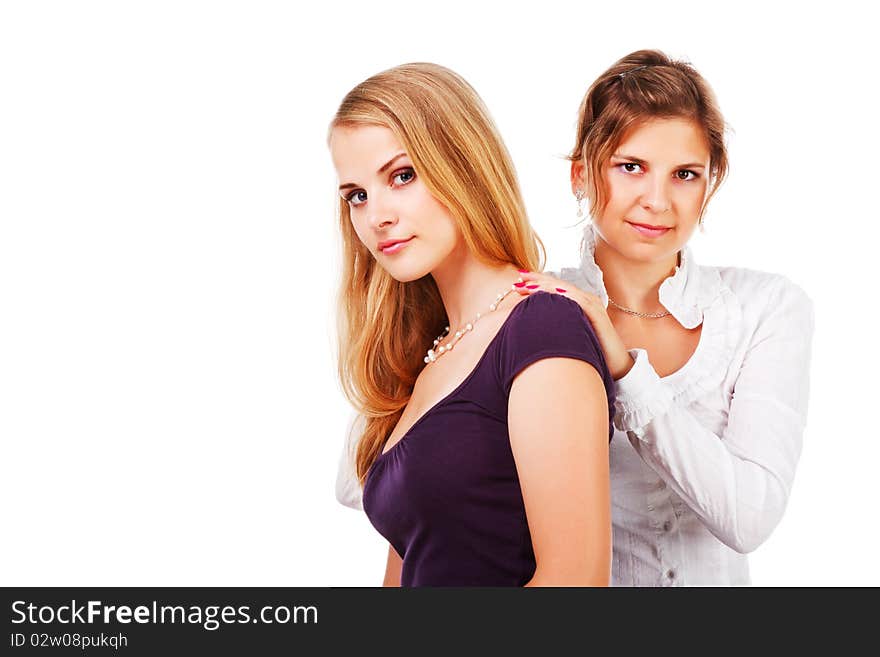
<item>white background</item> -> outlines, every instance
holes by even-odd
[[[875,34],[859,3],[726,4],[637,2],[433,3],[154,2],[3,2],[0,13],[0,585],[372,585],[381,582],[386,545],[362,514],[337,505],[332,489],[348,409],[336,380],[333,341],[335,286],[339,260],[334,223],[335,180],[325,143],[327,125],[343,95],[362,78],[401,62],[434,60],[463,74],[486,100],[517,165],[531,218],[548,246],[550,268],[576,264],[579,236],[564,154],[571,148],[578,102],[591,81],[616,59],[638,48],[655,47],[691,61],[713,85],[731,127],[732,176],[709,208],[706,231],[692,242],[697,262],[779,271],[807,289],[817,314],[810,411],[803,455],[786,515],[773,536],[750,557],[755,585],[878,585],[876,371],[877,156]]]

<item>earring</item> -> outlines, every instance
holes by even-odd
[[[578,189],[575,193],[575,197],[578,205],[577,217],[581,218],[583,216],[584,194],[582,190]]]

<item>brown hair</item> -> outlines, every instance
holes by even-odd
[[[596,79],[588,90],[580,106],[576,142],[568,158],[572,162],[582,161],[586,163],[587,195],[590,201],[590,212],[594,217],[604,211],[607,201],[605,165],[630,129],[652,118],[686,118],[696,122],[704,129],[710,152],[709,192],[703,205],[703,211],[728,173],[728,159],[725,141],[725,123],[713,91],[705,80],[689,63],[673,60],[659,50],[639,50],[620,59]]]
[[[470,251],[482,261],[495,264],[512,263],[521,269],[540,270],[543,262],[543,246],[530,226],[511,158],[483,102],[471,86],[455,72],[433,63],[405,64],[374,75],[351,90],[342,101],[329,130],[339,126],[381,125],[391,130],[403,146],[426,187],[452,214]],[[339,376],[346,396],[366,419],[366,427],[358,443],[355,469],[362,484],[411,397],[416,378],[424,366],[424,349],[442,329],[447,319],[440,295],[432,276],[405,283],[396,280],[378,264],[353,230],[348,202],[341,198],[338,205],[338,220],[342,236],[343,258],[338,317]]]

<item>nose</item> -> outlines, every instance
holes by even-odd
[[[386,197],[383,191],[375,191],[369,198],[368,207],[368,221],[371,228],[378,230],[388,228],[395,225],[398,222],[396,210]]]
[[[668,181],[661,177],[655,176],[645,181],[647,186],[640,200],[642,207],[651,212],[657,214],[661,214],[671,209],[671,199],[668,188]]]

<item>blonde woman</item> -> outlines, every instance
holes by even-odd
[[[537,273],[525,274],[521,295],[544,291],[567,296],[579,302],[595,329],[616,385],[615,432],[610,447],[613,535],[612,584],[637,586],[742,585],[750,583],[747,554],[764,542],[783,516],[798,462],[806,417],[813,316],[811,303],[803,291],[782,276],[738,268],[698,266],[686,245],[728,169],[724,121],[710,87],[693,67],[656,51],[639,51],[623,57],[595,80],[581,103],[576,140],[570,155],[572,190],[581,212],[590,214],[579,267],[561,270],[559,278]],[[345,505],[358,506],[357,492],[351,484],[350,460],[343,457],[336,494]]]
[[[410,64],[379,73],[355,87],[343,100],[331,124],[329,146],[340,185],[339,223],[343,239],[343,272],[340,297],[339,373],[347,395],[362,417],[352,464],[367,516],[389,543],[384,584],[410,586],[607,585],[610,575],[610,505],[608,471],[609,412],[612,384],[599,344],[581,309],[572,301],[549,293],[523,297],[513,292],[524,284],[518,270],[540,268],[540,243],[530,228],[509,156],[479,96],[457,74],[434,64]]]

